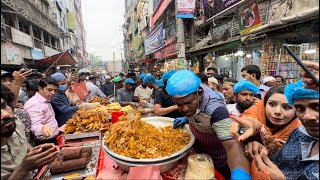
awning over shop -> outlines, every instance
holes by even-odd
[[[65,51],[65,52],[54,55],[53,56],[38,60],[41,62],[47,63],[51,65],[75,65],[77,63],[76,60],[74,60],[70,53],[67,51]]]
[[[141,59],[137,62],[142,63],[151,63],[155,61],[155,59],[150,58],[148,59]]]
[[[206,54],[213,51],[221,51],[221,50],[233,48],[239,46],[241,43],[241,37],[239,36],[235,36],[237,37],[230,38],[229,40],[223,41],[210,45],[202,47],[198,49],[192,49],[186,52],[187,53],[192,55],[193,56],[199,55],[202,54]]]
[[[301,23],[303,21],[312,18],[318,18],[319,14],[319,7],[316,7],[314,8],[299,12],[300,13],[296,14],[278,19],[279,20],[272,21],[269,23],[254,29],[250,31],[248,35],[258,33],[265,33],[272,30],[272,28],[289,24],[295,22]]]

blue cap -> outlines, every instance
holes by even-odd
[[[234,85],[233,90],[233,92],[236,93],[240,92],[244,90],[248,90],[254,92],[252,93],[257,94],[259,92],[259,88],[251,82],[247,80],[242,80],[238,82]]]
[[[161,88],[165,86],[163,80],[161,78],[160,80],[156,80],[156,85],[157,83],[158,88]]]
[[[51,76],[54,80],[58,81],[58,82],[62,80],[66,80],[67,79],[65,75],[63,73],[57,72],[51,75]]]
[[[164,83],[168,81],[168,79],[177,71],[173,70],[170,70],[172,71],[167,72],[162,75],[162,79]]]
[[[142,75],[141,73],[138,79],[140,80],[143,80],[146,75],[147,74],[142,73]]]
[[[132,78],[128,78],[125,80],[125,84],[131,84],[135,85],[136,83]]]
[[[143,80],[144,83],[156,83],[156,79],[153,75],[149,73],[150,74],[146,74]]]
[[[167,82],[166,90],[170,96],[181,97],[183,97],[195,92],[199,90],[199,85],[200,87],[201,82],[200,78],[195,75],[192,71],[186,70],[180,70],[172,75]]]
[[[290,105],[294,105],[293,99],[319,99],[319,92],[314,90],[308,89],[307,90],[304,86],[304,84],[301,80],[295,83],[289,84],[288,84],[285,89],[284,94],[286,97]]]

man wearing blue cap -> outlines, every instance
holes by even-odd
[[[249,154],[253,154],[256,167],[272,179],[288,179],[292,180],[299,179],[319,179],[319,91],[309,89],[305,89],[303,81],[299,81],[295,83],[287,85],[284,93],[287,98],[290,105],[294,105],[296,109],[296,115],[303,125],[291,133],[282,149],[281,149],[273,156],[271,156],[269,160],[267,148],[258,142],[251,142],[250,149],[248,148],[247,150]]]
[[[139,102],[139,100],[147,100],[145,101],[150,102],[152,93],[152,89],[150,89],[144,81],[143,81],[146,75],[147,74],[141,74],[139,77],[140,84],[134,91],[134,100],[135,102]]]
[[[59,85],[58,89],[55,95],[51,101],[51,104],[55,113],[55,117],[58,123],[59,127],[63,126],[68,120],[72,118],[73,115],[78,109],[83,108],[93,108],[95,104],[88,103],[84,103],[80,105],[72,106],[65,93],[67,91],[68,87],[67,83],[67,79],[63,73],[57,72],[50,76],[55,80],[56,80]]]
[[[187,123],[188,121],[191,130],[196,139],[194,147],[197,153],[204,153],[210,155],[217,170],[227,179],[233,179],[250,180],[250,174],[249,176],[250,169],[249,162],[245,156],[242,145],[231,136],[229,134],[229,127],[232,121],[233,120],[229,117],[229,113],[223,100],[209,88],[201,83],[201,81],[193,72],[186,70],[180,70],[170,77],[167,83],[166,89],[169,95],[173,96],[174,99],[181,112],[183,113],[184,117],[176,118],[174,122],[174,128],[176,128]],[[230,175],[230,168],[232,172]]]
[[[234,85],[233,92],[236,98],[236,103],[234,104],[228,104],[227,107],[229,113],[237,116],[241,115],[245,110],[251,107],[254,103],[254,94],[257,94],[259,90],[258,87],[249,81],[245,80],[242,80],[240,81]]]
[[[158,115],[159,116],[171,117],[172,118],[180,117],[183,115],[178,111],[178,107],[172,98],[173,97],[169,95],[165,87],[169,78],[177,71],[173,70],[172,70],[162,75],[162,79],[164,83],[165,86],[162,88],[157,90],[157,91],[155,94],[154,110],[154,114]]]
[[[128,78],[125,80],[125,84],[124,87],[120,88],[117,92],[116,101],[120,103],[121,106],[131,105],[134,106],[138,106],[136,105],[138,104],[133,102],[134,98],[133,86],[137,85],[136,84],[136,83],[132,78]]]

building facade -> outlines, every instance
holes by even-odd
[[[80,3],[80,0],[1,0],[1,62],[2,66],[14,67],[15,66],[23,66],[27,68],[36,68],[44,71],[51,64],[40,63],[38,60],[58,54],[67,51],[71,54],[79,66],[86,60],[85,58],[81,59],[75,52],[79,49],[85,55],[85,46],[81,48],[77,48],[77,44],[84,44],[84,38],[76,38],[76,35],[84,34],[83,25],[78,25],[82,29],[77,32],[75,27],[77,22],[75,21],[76,13],[82,20],[81,9],[78,13],[75,8],[77,3]]]

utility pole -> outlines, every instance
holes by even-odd
[[[115,52],[113,52],[113,70],[115,73],[116,69],[115,66],[116,68],[115,61]]]
[[[184,30],[184,26],[183,19],[181,18],[177,18],[177,16],[178,4],[179,0],[175,0],[175,9],[176,23],[177,41],[176,48],[178,59],[183,61],[184,66],[186,66],[183,68],[186,68],[187,60],[186,62],[185,47],[185,43]]]

